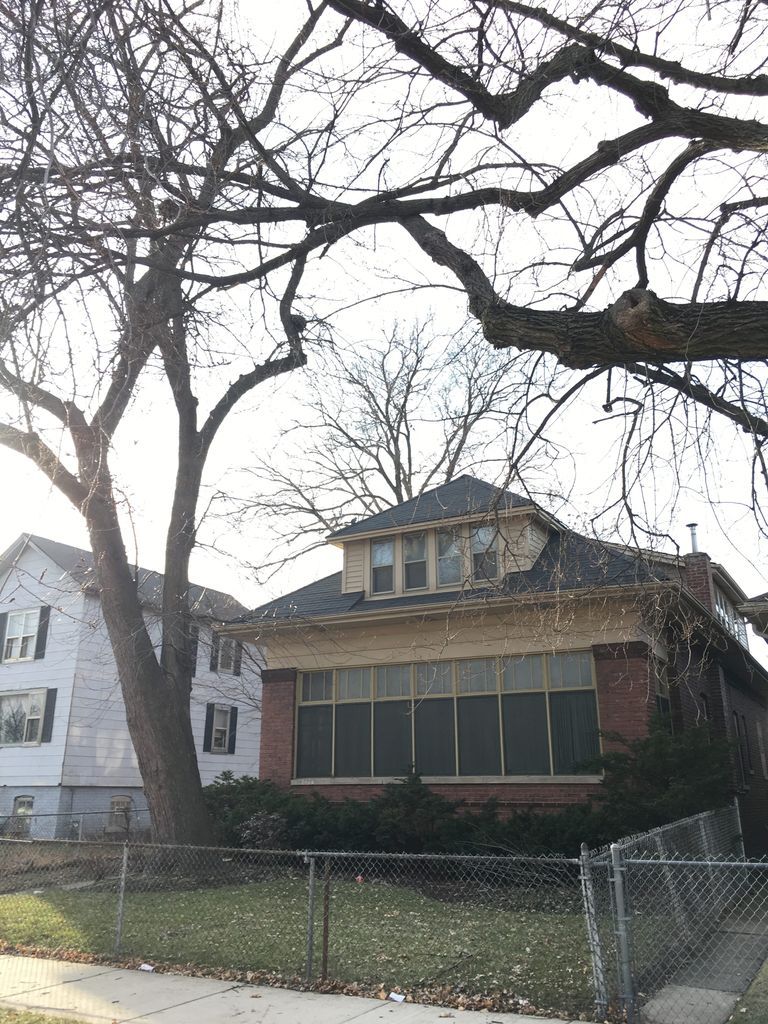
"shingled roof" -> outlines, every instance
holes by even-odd
[[[463,475],[447,483],[427,491],[410,500],[331,533],[328,539],[333,541],[393,528],[398,528],[470,515],[480,515],[515,508],[533,507],[533,503],[528,499],[468,475]]]
[[[97,590],[93,553],[89,551],[33,534],[23,534],[0,558],[0,570],[10,567],[29,541],[54,562],[84,590]],[[246,613],[246,608],[230,595],[195,584],[190,584],[189,593],[192,614],[218,621],[229,621]],[[156,609],[161,608],[164,575],[141,567],[131,567],[136,575],[140,600],[143,606]]]
[[[447,604],[456,605],[476,605],[490,599],[508,596],[556,593],[566,591],[588,591],[599,587],[640,585],[678,578],[670,566],[658,563],[640,554],[622,550],[612,545],[605,545],[570,531],[552,533],[532,569],[508,573],[499,586],[398,596],[386,599],[366,600],[364,592],[342,593],[340,571],[259,607],[235,622],[261,624],[307,620],[391,609]]]

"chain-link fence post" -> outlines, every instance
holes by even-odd
[[[607,993],[606,976],[595,905],[593,880],[588,848],[586,843],[582,843],[580,861],[580,876],[588,942],[592,964],[593,981],[595,993],[595,1000],[597,1015],[601,1019],[605,1017],[607,1008]]]
[[[331,861],[329,857],[325,857],[325,861],[323,895],[323,919],[322,942],[322,953],[321,976],[322,980],[327,979],[328,967],[329,942],[330,902],[331,880]]]
[[[117,957],[121,951],[124,914],[124,910],[125,892],[128,866],[129,848],[127,841],[123,846],[121,870],[118,886],[118,892],[114,951]]]
[[[315,899],[316,889],[316,859],[313,855],[305,859],[305,862],[308,858],[309,865],[308,896],[307,937],[306,956],[306,981],[311,982],[313,972],[314,938]]]
[[[625,1011],[627,1024],[635,1024],[635,997],[632,966],[631,941],[631,916],[627,898],[626,881],[626,867],[620,845],[615,843],[610,846],[611,860],[611,879],[617,948],[619,987],[620,1002]]]

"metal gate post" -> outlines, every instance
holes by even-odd
[[[612,881],[614,904],[615,926],[616,934],[620,996],[621,1004],[625,1011],[627,1024],[636,1024],[636,1002],[632,969],[631,938],[631,917],[629,909],[626,888],[626,868],[620,845],[613,843],[610,848],[611,853]]]
[[[316,859],[313,855],[309,857],[308,905],[307,928],[306,965],[306,981],[311,982],[313,971],[314,941],[314,928],[316,881]]]
[[[586,844],[582,842],[580,860],[580,876],[587,933],[587,938],[591,956],[597,1018],[602,1019],[606,1016],[608,998],[605,968],[598,926],[594,895],[594,887],[588,848]]]

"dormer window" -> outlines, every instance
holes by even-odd
[[[460,583],[462,578],[461,535],[457,529],[437,529],[437,581],[439,586]]]
[[[489,526],[478,526],[471,529],[472,578],[474,582],[488,581],[498,579],[498,565],[497,532],[495,527]]]
[[[403,539],[404,583],[404,590],[421,589],[427,587],[427,536],[425,531],[416,533],[406,534]]]
[[[372,582],[371,589],[373,594],[392,592],[394,588],[394,538],[389,538],[372,541],[371,548]]]

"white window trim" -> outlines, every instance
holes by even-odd
[[[130,822],[134,809],[132,796],[125,794],[115,794],[110,799],[110,806],[108,824],[106,828],[106,832],[124,832],[129,828]],[[117,801],[121,803],[121,806],[116,806]]]
[[[229,744],[231,729],[231,706],[222,704],[214,704],[214,711],[211,732],[211,746],[210,753],[218,755],[229,753]],[[226,714],[226,725],[224,739],[224,743],[222,747],[216,746],[216,735],[217,731],[221,732],[222,727],[216,725],[216,717],[219,712]]]
[[[40,606],[21,609],[17,609],[7,612],[5,634],[2,639],[1,662],[7,664],[34,661],[35,651],[40,621]],[[31,653],[22,657],[6,657],[5,652],[9,638],[21,639],[25,637],[32,637]],[[34,629],[33,633],[13,633],[11,627],[12,619],[21,617],[23,623],[23,618],[30,613],[36,613]]]
[[[38,747],[42,742],[42,735],[47,697],[47,689],[31,689],[19,691],[0,691],[0,701],[9,697],[18,697],[31,699],[35,696],[39,697],[41,711],[39,716],[31,716],[32,719],[38,718],[39,724],[36,740],[24,740],[16,742],[7,742],[3,741],[0,733],[0,749],[8,747]],[[31,717],[25,714],[24,731],[25,737],[27,732],[27,724]]]

